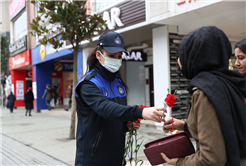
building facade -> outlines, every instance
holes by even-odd
[[[30,37],[29,33],[30,29],[30,25],[29,24],[35,15],[35,8],[33,4],[24,0],[12,0],[8,7],[8,13],[10,24],[10,42],[9,49],[10,53],[9,64],[9,68],[11,75],[11,90],[14,94],[16,96],[15,107],[26,105],[23,103],[24,95],[28,87],[32,87],[32,69],[31,52],[31,48],[35,46],[35,37]]]
[[[102,2],[95,0],[91,2],[91,11],[101,14],[108,24],[108,29],[116,31],[122,34],[125,40],[125,46],[128,51],[143,51],[147,56],[146,61],[126,61],[133,58],[132,54],[124,58],[122,69],[121,69],[127,84],[129,86],[128,105],[137,104],[141,104],[149,106],[162,106],[167,93],[167,89],[172,90],[168,93],[172,93],[177,90],[176,98],[177,102],[172,109],[168,109],[167,117],[173,116],[180,119],[185,119],[190,99],[190,96],[186,90],[186,86],[189,81],[180,74],[179,68],[177,63],[179,42],[181,41],[182,37],[190,32],[203,26],[215,26],[223,30],[230,40],[232,47],[232,51],[234,54],[234,47],[236,43],[246,37],[245,20],[245,1],[234,1],[218,0],[212,1],[192,0],[160,1],[120,1],[117,3],[111,3],[106,1]],[[85,59],[89,51],[97,44],[95,42],[84,48],[83,58]],[[234,64],[234,55],[232,55],[229,68],[232,70],[238,70]],[[82,46],[88,44],[85,42],[81,42]],[[83,66],[86,67],[86,61],[83,61]]]
[[[0,35],[8,38],[9,40],[10,34],[10,29],[9,18],[8,14],[6,16],[6,14],[8,11],[8,7],[10,3],[9,1],[1,1],[0,4]],[[11,84],[8,83],[7,79],[9,75],[9,73],[10,72],[6,71],[7,72],[1,71],[1,75],[0,90],[0,101],[1,105],[5,106],[5,101],[6,95],[8,95],[10,93],[11,89]],[[2,61],[1,62],[2,64]]]
[[[186,86],[189,80],[181,76],[177,62],[179,43],[184,35],[203,26],[216,26],[224,31],[230,40],[233,48],[237,42],[246,37],[245,22],[245,1],[229,1],[223,0],[207,1],[197,0],[153,1],[142,0],[136,1],[122,0],[116,1],[106,0],[102,1],[98,0],[88,0],[88,12],[100,14],[108,23],[107,29],[121,33],[124,37],[126,50],[130,53],[127,55],[123,54],[123,64],[121,69],[123,77],[130,89],[128,96],[128,105],[162,106],[167,93],[168,88],[172,94],[174,90],[178,90],[176,96],[177,102],[173,108],[168,110],[167,117],[173,116],[180,119],[184,119],[189,105],[190,96],[186,90]],[[58,91],[62,98],[62,104],[67,104],[68,94],[68,86],[72,81],[72,67],[73,52],[70,51],[71,45],[65,41],[63,47],[56,54],[54,49],[48,43],[46,46],[37,44],[36,39],[30,38],[27,34],[31,20],[37,14],[33,5],[26,1],[24,6],[17,8],[9,14],[10,23],[12,57],[10,59],[10,64],[11,74],[14,78],[12,81],[14,93],[19,87],[23,87],[23,93],[28,86],[28,80],[30,80],[34,89],[36,110],[46,109],[45,101],[41,98],[46,84],[57,86],[59,90]],[[95,37],[92,42],[84,41],[81,42],[82,48],[78,55],[78,74],[80,78],[85,72],[87,67],[86,62],[88,56],[96,45],[97,37]],[[16,29],[23,17],[23,14],[26,18],[25,27]],[[230,61],[230,69],[235,70],[233,55]],[[20,48],[21,43],[25,43],[26,38],[26,48]],[[28,71],[32,71],[32,75],[29,79],[27,75]],[[23,56],[27,56],[26,60],[23,61]],[[21,78],[15,76],[22,75]]]

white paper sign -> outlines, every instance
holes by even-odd
[[[24,81],[16,81],[16,100],[23,100],[24,98]]]
[[[37,100],[37,88],[36,84],[37,86],[36,82],[32,82],[32,88],[35,100],[36,98]]]

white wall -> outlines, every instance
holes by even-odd
[[[93,48],[84,48],[83,51],[82,56],[83,54],[83,76],[85,74],[87,67],[87,59],[91,52],[92,52]]]
[[[161,20],[170,18],[178,15],[185,14],[191,11],[208,6],[222,1],[224,0],[206,0],[208,1],[200,0],[191,0],[191,3],[188,2],[188,0],[186,0],[186,3],[179,5],[176,3],[180,1],[169,1],[164,4],[167,5],[164,10],[165,12],[161,11],[163,10],[158,10],[158,11],[154,10],[150,11],[155,7],[152,7],[152,5],[157,6],[157,5],[159,6],[163,5],[163,2],[158,2],[159,4],[151,2],[147,3],[148,7],[147,6],[148,11],[145,11],[149,14],[146,16],[148,16],[147,20],[151,23],[161,21]],[[155,13],[159,11],[159,14],[157,14]]]
[[[170,67],[169,56],[169,46],[168,27],[166,26],[160,26],[162,27],[154,28],[153,31],[153,62],[154,82],[154,92],[155,90],[154,97],[154,105],[157,106],[163,106],[163,102],[167,94],[167,88],[171,89],[170,88],[170,70],[169,65]],[[168,107],[167,109],[168,113],[166,115],[166,119],[170,117],[171,116],[171,112]],[[162,124],[156,122],[156,126],[162,126]]]

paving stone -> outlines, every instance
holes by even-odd
[[[38,150],[28,146],[20,142],[1,133],[0,134],[0,140],[2,143],[0,147],[1,151],[1,163],[0,161],[1,166],[16,165],[23,165],[27,166],[38,165],[47,165],[52,166],[52,165],[60,166],[64,166],[69,165],[57,159],[42,152]]]

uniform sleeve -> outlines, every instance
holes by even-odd
[[[136,121],[138,118],[142,118],[142,111],[144,109],[136,106],[133,107],[131,106],[125,106],[109,100],[107,97],[105,97],[98,87],[93,83],[88,81],[84,81],[78,88],[78,90],[76,90],[77,94],[81,97],[88,106],[100,116],[106,119],[113,120]]]
[[[179,158],[176,164],[178,166],[221,166],[225,165],[226,161],[226,152],[224,140],[220,127],[220,126],[215,110],[213,106],[209,101],[207,97],[201,90],[197,90],[192,97],[192,115],[188,118],[194,118],[192,126],[188,124],[188,128],[192,134],[192,130],[198,133],[199,149],[198,151],[188,157],[183,158]]]

